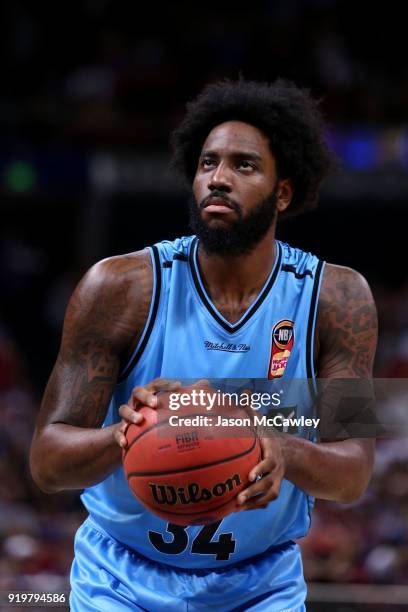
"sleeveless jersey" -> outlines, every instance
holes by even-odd
[[[137,347],[114,392],[104,426],[120,421],[117,408],[129,399],[133,386],[146,384],[157,377],[180,379],[220,378],[285,380],[314,378],[313,349],[316,314],[323,264],[313,255],[277,241],[275,263],[261,291],[240,320],[232,325],[219,313],[210,300],[201,278],[197,259],[198,239],[194,236],[159,243],[150,248],[154,272],[153,294],[148,319]],[[129,489],[121,467],[100,483],[85,490],[82,499],[91,521],[127,547],[150,559],[182,568],[215,568],[242,561],[305,535],[308,531],[313,500],[288,480],[283,479],[279,497],[264,509],[234,513],[213,525],[180,527],[169,524],[150,513],[136,499]],[[297,406],[297,416],[312,417],[313,405],[312,391],[303,393],[301,404]],[[297,434],[310,437],[308,430],[299,426]]]

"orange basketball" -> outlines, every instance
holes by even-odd
[[[166,521],[180,525],[207,524],[221,519],[236,509],[235,497],[248,483],[248,473],[261,459],[260,445],[252,426],[244,424],[249,415],[241,408],[232,407],[227,409],[216,407],[209,413],[191,406],[181,408],[177,413],[178,420],[190,418],[190,422],[195,423],[205,416],[212,419],[212,424],[194,426],[189,423],[176,426],[170,425],[169,418],[173,414],[167,409],[159,407],[167,402],[160,401],[158,409],[140,408],[145,420],[141,425],[130,424],[126,432],[127,446],[123,453],[123,466],[130,488],[140,502],[150,511]],[[215,426],[219,416],[232,418],[240,424],[228,428],[228,437],[224,437]],[[225,432],[227,428],[220,428]]]

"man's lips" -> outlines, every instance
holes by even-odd
[[[228,213],[235,209],[224,199],[219,197],[211,197],[206,200],[204,207],[204,211],[211,213]]]

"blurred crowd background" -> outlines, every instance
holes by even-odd
[[[2,3],[0,20],[2,71],[0,102],[0,198],[1,216],[0,277],[0,589],[66,589],[74,531],[84,516],[77,494],[44,495],[33,485],[27,466],[28,449],[41,396],[57,352],[66,302],[77,281],[90,264],[105,256],[136,250],[154,241],[188,233],[184,190],[169,168],[168,136],[183,116],[185,103],[208,82],[223,77],[269,80],[284,76],[313,91],[327,119],[327,139],[339,157],[340,169],[324,186],[319,210],[303,218],[284,222],[277,235],[332,262],[355,267],[369,279],[379,309],[380,339],[375,376],[408,378],[408,280],[406,247],[408,180],[408,65],[405,60],[406,23],[397,4],[320,0],[259,0],[252,5],[235,1],[209,5],[174,3],[115,3],[110,0],[85,0],[80,3],[34,3],[18,0]],[[402,439],[379,442],[373,481],[365,497],[350,507],[318,502],[310,535],[303,543],[306,579],[316,583],[408,584],[408,444]],[[391,608],[349,604],[338,610],[385,610]]]

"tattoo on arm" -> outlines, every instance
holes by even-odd
[[[45,392],[38,423],[39,427],[51,423],[62,422],[81,427],[98,427],[102,424],[120,369],[121,358],[126,358],[137,341],[148,315],[152,289],[152,279],[150,257],[144,252],[135,256],[116,258],[97,264],[104,269],[91,271],[80,284],[71,299],[66,315],[61,348]]]
[[[377,339],[377,317],[375,305],[369,288],[364,278],[356,272],[350,269],[332,265],[326,265],[321,290],[317,324],[319,348],[318,369],[320,378],[339,377],[345,378],[364,377],[371,377]]]
[[[101,424],[106,413],[106,409],[117,378],[118,370],[118,358],[113,355],[109,342],[89,332],[81,338],[77,346],[72,347],[67,356],[64,349],[56,364],[56,378],[60,379],[59,402],[60,407],[55,416],[57,420],[61,420],[59,413],[62,409],[62,417],[68,422],[73,425],[88,427],[96,427]],[[50,384],[52,389],[55,384],[52,378]]]

